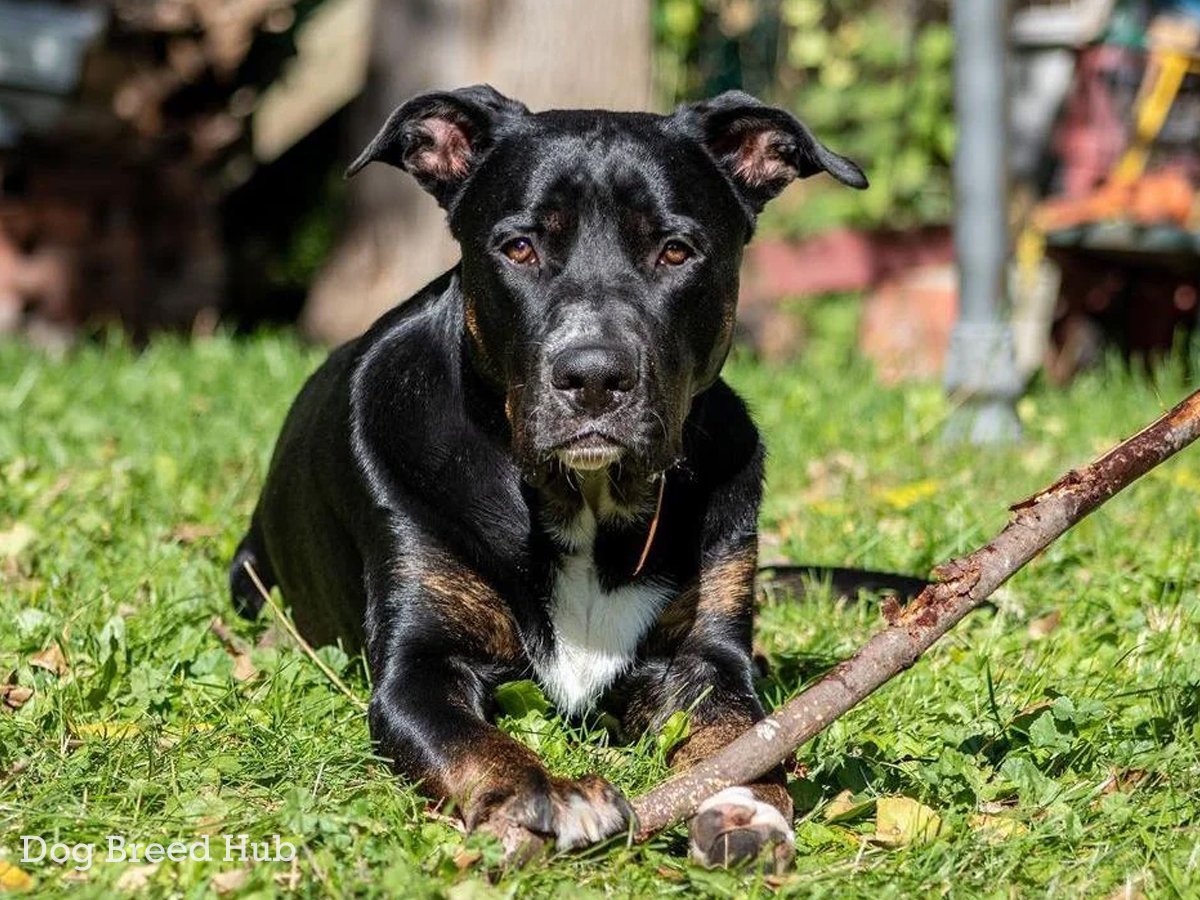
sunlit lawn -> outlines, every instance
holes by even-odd
[[[248,624],[231,614],[224,568],[252,507],[277,428],[296,389],[323,354],[285,335],[245,340],[159,341],[140,354],[115,342],[86,346],[56,360],[17,344],[0,345],[0,681],[20,686],[0,708],[0,859],[30,875],[37,892],[107,897],[114,888],[196,897],[220,887],[244,892],[415,896],[753,894],[864,896],[1051,894],[1194,896],[1200,889],[1200,448],[1170,463],[1083,523],[1002,590],[994,608],[974,615],[915,666],[797,754],[798,856],[794,873],[769,883],[753,873],[708,873],[686,863],[679,831],[636,849],[617,846],[533,864],[488,886],[484,869],[494,850],[463,854],[465,839],[371,757],[363,715],[286,641],[250,651],[251,672],[209,629],[217,615],[249,646],[258,643],[270,621]],[[763,525],[766,557],[919,573],[984,539],[1005,521],[1005,507],[1157,415],[1187,392],[1183,376],[1168,368],[1155,382],[1113,364],[1062,391],[1037,388],[1020,405],[1028,432],[1022,445],[1002,450],[950,449],[938,441],[949,407],[937,384],[883,388],[853,351],[854,306],[821,304],[808,314],[811,340],[799,362],[783,370],[736,359],[726,373],[752,402],[772,452]],[[760,690],[777,704],[854,647],[881,623],[877,605],[816,596],[800,602],[780,597],[762,609],[759,640],[773,667]],[[535,712],[506,724],[566,774],[596,768],[633,794],[662,776],[661,751],[652,736],[635,747],[613,745],[599,724],[577,729]],[[844,821],[827,821],[828,801],[847,789],[859,800],[901,795],[919,800],[942,817],[941,833],[922,844],[891,849],[869,839],[877,827],[870,803]],[[102,861],[109,833],[139,841],[211,838],[213,859],[144,866]],[[242,833],[258,840],[276,833],[299,848],[295,862],[225,863],[219,835]],[[91,869],[19,861],[21,835],[100,846]],[[333,648],[321,652],[360,698],[369,690],[359,661]],[[52,656],[34,656],[58,644],[64,657],[57,674]]]

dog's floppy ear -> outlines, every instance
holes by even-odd
[[[372,141],[346,171],[346,177],[350,178],[372,161],[384,162],[410,173],[445,209],[495,139],[496,133],[505,120],[529,114],[524,105],[501,94],[489,85],[477,85],[452,91],[422,94],[406,102],[395,110]]]
[[[741,91],[729,91],[711,99],[682,107],[676,115],[683,115],[698,138],[733,182],[743,200],[755,215],[795,179],[826,172],[844,184],[861,190],[868,186],[867,178],[854,162],[828,149],[815,138],[806,126],[787,111],[766,105]]]

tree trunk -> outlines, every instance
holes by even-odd
[[[373,33],[375,38],[367,87],[351,113],[347,162],[370,140],[391,111],[404,100],[420,92],[486,82],[537,110],[555,107],[597,107],[645,109],[650,100],[651,20],[649,0],[410,0],[377,0]],[[342,341],[360,333],[381,313],[412,294],[455,262],[459,251],[447,232],[442,211],[410,178],[385,166],[370,166],[350,182],[347,218],[337,245],[311,288],[302,323],[308,334],[325,341]]]

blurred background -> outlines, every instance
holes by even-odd
[[[0,331],[56,347],[120,326],[139,342],[160,329],[200,335],[286,324],[323,343],[345,340],[453,263],[457,255],[434,203],[403,175],[379,166],[346,183],[340,173],[396,104],[419,91],[486,81],[537,109],[567,105],[667,110],[677,103],[737,87],[794,110],[831,146],[863,163],[873,186],[860,194],[816,178],[792,188],[770,207],[744,263],[742,336],[761,356],[782,361],[802,350],[806,335],[796,305],[833,294],[860,307],[858,343],[887,382],[942,373],[959,305],[954,246],[955,32],[949,0],[230,0],[0,0]],[[1114,346],[1132,359],[1151,360],[1192,336],[1200,272],[1200,0],[1049,0],[1017,3],[997,20],[1006,60],[1007,143],[1003,150],[1008,264],[995,306],[1011,329],[1017,374],[1064,382]]]

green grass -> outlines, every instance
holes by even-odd
[[[302,653],[285,644],[251,653],[258,676],[242,681],[208,623],[219,615],[249,644],[268,630],[231,614],[224,569],[252,507],[278,425],[294,392],[322,355],[286,336],[245,340],[159,341],[139,354],[116,342],[83,347],[59,361],[17,344],[0,345],[0,678],[35,690],[18,711],[0,710],[0,858],[32,875],[35,892],[101,897],[141,875],[151,895],[205,896],[226,864],[214,836],[214,862],[165,862],[153,871],[97,860],[89,870],[19,862],[20,835],[102,844],[108,833],[159,841],[244,832],[256,839],[278,833],[301,848],[296,862],[249,866],[241,892],[422,897],[713,895],[913,896],[1106,895],[1195,896],[1200,889],[1200,558],[1200,449],[1186,452],[1074,529],[918,663],[797,754],[798,854],[795,872],[772,884],[748,873],[705,872],[686,863],[678,830],[643,848],[612,847],[535,864],[489,886],[481,862],[461,868],[464,839],[370,756],[365,720]],[[1062,391],[1038,389],[1022,402],[1028,438],[1007,450],[949,449],[938,442],[948,405],[936,384],[884,389],[853,351],[854,306],[828,303],[810,312],[811,343],[801,361],[785,371],[735,359],[727,373],[755,407],[772,452],[763,522],[767,556],[915,572],[976,545],[1004,522],[1005,507],[1157,415],[1188,390],[1176,369],[1150,380],[1113,364]],[[780,703],[881,625],[877,605],[818,597],[799,603],[780,598],[764,607],[758,634],[773,670],[760,686],[767,702]],[[565,774],[597,768],[629,792],[642,791],[662,776],[661,750],[651,736],[632,748],[613,744],[599,725],[580,732],[535,711],[506,723]],[[904,794],[938,811],[943,832],[921,845],[888,850],[865,839],[875,829],[871,817],[830,824],[823,809],[843,789],[863,799]],[[321,653],[361,698],[369,691],[359,660],[329,648]],[[58,642],[69,668],[61,677],[31,664],[31,656]],[[1002,834],[972,824],[980,811],[1018,823]]]

